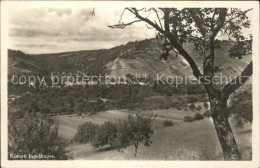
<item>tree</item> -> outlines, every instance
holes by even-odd
[[[8,127],[8,150],[9,154],[26,155],[28,156],[28,154],[35,155],[41,154],[46,155],[52,155],[55,157],[47,159],[63,160],[68,159],[69,155],[65,149],[67,144],[65,140],[58,135],[58,126],[49,116],[43,115],[35,115],[32,113],[26,113],[24,117],[21,122],[17,122],[14,120],[10,120]],[[44,159],[48,158],[41,158]]]
[[[151,117],[149,117],[141,116],[140,114],[136,114],[136,116],[130,115],[128,117],[127,121],[129,125],[129,132],[128,130],[129,138],[130,142],[134,145],[135,149],[135,151],[134,156],[136,157],[139,144],[139,143],[143,143],[145,146],[149,146],[152,142],[150,139],[153,133],[153,131],[151,127]]]
[[[231,57],[241,59],[245,53],[243,49],[235,53],[237,47],[246,48],[247,52],[252,50],[252,36],[248,40],[242,35],[241,30],[242,27],[246,28],[250,27],[250,21],[247,16],[247,14],[250,9],[244,11],[236,8],[186,8],[182,9],[170,8],[152,8],[148,9],[144,8],[140,9],[132,8],[125,8],[121,16],[127,11],[135,16],[136,20],[127,23],[120,20],[118,24],[108,27],[113,28],[123,28],[137,22],[143,22],[147,24],[148,28],[154,28],[160,36],[164,36],[172,46],[189,64],[194,76],[203,84],[208,95],[212,112],[212,116],[217,134],[220,142],[225,160],[240,160],[242,159],[239,151],[231,128],[228,120],[229,114],[229,110],[227,106],[227,101],[232,93],[247,81],[247,80],[252,74],[252,62],[250,62],[240,75],[231,80],[230,82],[222,87],[216,85],[214,81],[215,71],[215,48],[218,41],[217,35],[226,35],[235,42],[233,48],[228,52]],[[182,45],[189,42],[194,43],[196,51],[198,51],[203,57],[203,74],[199,69],[192,57],[185,49]],[[153,12],[158,19],[153,21],[142,13]]]
[[[112,147],[120,151],[122,149],[127,147],[130,143],[129,125],[127,121],[128,120],[119,120],[118,124],[115,125],[117,126],[116,139],[115,137],[112,141]]]
[[[73,140],[76,142],[85,143],[92,142],[94,138],[98,128],[98,125],[91,122],[87,122],[83,124],[78,127],[77,132],[74,137]]]
[[[116,130],[116,125],[108,121],[106,121],[106,122],[99,126],[92,142],[93,147],[96,148],[100,147],[102,149],[104,146],[109,144],[112,148],[112,144],[113,140],[116,136],[117,128]]]

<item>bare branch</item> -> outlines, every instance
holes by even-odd
[[[231,93],[232,93],[241,86],[249,79],[253,72],[253,68],[252,61],[251,61],[246,68],[242,71],[241,75],[238,76],[229,83],[225,85],[223,89],[222,90],[222,97],[226,100],[228,99]]]
[[[154,8],[151,9],[155,12],[155,13],[159,22],[161,29],[163,29],[160,18],[159,19],[159,15],[156,9]]]
[[[123,16],[123,15],[126,10],[126,7],[121,14],[119,22],[120,24]]]
[[[148,29],[155,29],[153,27],[149,27],[147,23],[146,26]]]
[[[125,28],[125,27],[133,24],[134,23],[142,21],[143,20],[136,20],[131,22],[124,24],[126,23],[120,23],[115,25],[109,26],[107,26],[113,29],[116,28],[121,28],[121,29]]]
[[[153,27],[158,31],[163,34],[165,34],[164,30],[160,28],[157,24],[146,18],[142,17],[136,9],[137,8],[130,8],[132,9],[126,8],[131,12],[139,19],[147,23]]]

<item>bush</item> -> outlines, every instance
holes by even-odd
[[[196,96],[192,95],[190,95],[188,98],[188,102],[191,103],[197,102],[198,100],[198,96],[194,95]]]
[[[126,148],[130,143],[129,137],[130,135],[128,122],[125,120],[119,120],[118,125],[117,123],[117,127],[116,138],[113,139],[111,145],[111,147],[118,150],[119,152],[122,149]]]
[[[194,105],[193,103],[189,105],[190,110],[194,111],[195,107],[196,109],[195,103]]]
[[[234,118],[234,123],[236,127],[244,128],[243,127],[245,123],[252,123],[253,118],[253,114],[252,97],[252,92],[249,90],[245,90],[243,91],[239,91],[239,92],[232,95],[229,108],[231,116],[235,117]]]
[[[174,125],[174,123],[170,120],[166,120],[161,124],[165,127],[175,126]]]
[[[202,108],[199,104],[196,108],[197,111],[200,111]]]
[[[197,112],[194,116],[194,120],[201,120],[205,117],[204,116],[198,113]]]
[[[44,158],[35,158],[38,160],[49,160],[47,159],[54,160],[52,159],[59,160],[64,160],[69,159],[69,154],[65,149],[68,145],[67,141],[58,135],[58,125],[50,116],[38,115],[26,112],[23,119],[18,122],[15,120],[9,120],[8,131],[8,157],[10,154],[25,155],[29,155],[27,154],[36,155],[40,154],[47,155],[53,155],[56,157]],[[9,157],[9,159],[14,160],[20,160],[20,158],[13,158]],[[27,159],[32,159],[30,158],[24,158]]]
[[[203,105],[204,108],[207,109],[209,108],[209,106],[207,102],[204,102]]]
[[[91,122],[87,122],[79,126],[77,132],[74,137],[73,140],[74,142],[85,143],[92,142],[92,139],[93,141],[95,135],[98,128],[98,125]]]
[[[212,111],[208,110],[204,112],[203,115],[203,116],[207,117],[211,117],[211,112]]]
[[[92,142],[92,146],[95,148],[99,148],[100,146],[101,150],[105,145],[110,145],[112,147],[113,144],[112,143],[114,138],[116,138],[116,134],[117,130],[116,125],[114,123],[107,121],[105,123],[99,126]]]
[[[185,116],[184,118],[184,122],[193,122],[194,120],[195,119],[191,116]]]

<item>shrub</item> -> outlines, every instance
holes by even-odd
[[[98,127],[97,131],[92,142],[92,146],[95,148],[102,148],[104,146],[109,144],[112,148],[112,144],[113,140],[116,136],[117,129],[115,124],[111,122],[108,121]]]
[[[198,113],[197,112],[194,116],[194,120],[200,120],[204,118],[204,116]]]
[[[203,105],[204,108],[207,109],[209,108],[209,106],[207,102],[204,102]]]
[[[119,120],[118,125],[117,123],[117,127],[116,138],[113,139],[111,144],[112,148],[117,149],[119,152],[122,149],[126,148],[130,143],[129,137],[130,135],[128,122],[125,120]]]
[[[196,109],[195,103],[194,105],[193,103],[189,105],[190,110],[194,111],[195,107]]]
[[[175,126],[174,125],[174,123],[170,120],[166,120],[161,124],[165,127]]]
[[[253,115],[252,97],[252,92],[248,90],[243,90],[245,91],[240,91],[232,96],[230,100],[230,106],[229,108],[231,116],[235,117],[233,121],[235,125],[237,127],[243,128],[244,124],[247,123],[252,123],[253,117],[252,113]]]
[[[200,111],[202,108],[199,104],[196,108],[197,111]]]
[[[73,140],[74,142],[85,143],[92,142],[93,139],[96,133],[98,126],[98,125],[91,122],[87,122],[79,126],[77,132],[74,137]]]
[[[53,155],[56,157],[44,158],[35,158],[38,160],[48,160],[46,159],[54,160],[52,159],[59,160],[65,160],[69,158],[69,154],[65,149],[68,145],[67,141],[58,135],[58,125],[50,116],[38,115],[26,112],[23,119],[19,121],[19,123],[15,120],[9,120],[8,131],[8,152],[10,157],[10,154],[25,155],[31,154],[34,155],[38,154],[49,155]],[[14,160],[19,160],[19,158],[13,158],[9,157],[9,159]],[[30,159],[29,157],[25,159]]]
[[[203,116],[207,117],[211,117],[211,112],[212,111],[208,110],[204,112],[203,115]]]
[[[194,121],[194,118],[191,116],[184,116],[184,122],[190,122]]]
[[[188,102],[191,103],[197,102],[198,100],[198,96],[190,95],[188,98]]]

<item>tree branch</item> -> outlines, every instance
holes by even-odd
[[[151,9],[155,12],[155,13],[159,22],[161,28],[162,30],[162,26],[161,21],[158,14],[157,10],[154,8]]]
[[[226,84],[222,90],[222,97],[226,100],[228,99],[231,93],[232,93],[247,81],[247,79],[251,76],[253,72],[253,68],[252,61],[251,61],[246,68],[242,71],[241,75],[237,76],[237,77],[227,84]]]
[[[186,60],[189,64],[193,71],[193,75],[199,80],[203,81],[202,75],[195,62],[192,58],[183,48],[179,43],[176,38],[169,33],[166,33],[166,31],[162,30],[159,26],[148,19],[143,17],[139,15],[138,10],[137,12],[135,8],[131,8],[133,9],[135,14],[137,18],[144,21],[155,28],[158,31],[168,38],[170,40],[171,44]]]
[[[115,24],[117,25],[107,26],[113,29],[116,28],[121,28],[122,29],[129,25],[132,25],[134,23],[142,21],[143,20],[136,20],[125,24],[123,23]]]
[[[171,44],[179,53],[180,54],[182,55],[189,64],[193,72],[193,75],[199,80],[203,82],[204,81],[202,77],[203,77],[203,76],[198,68],[198,67],[195,62],[192,58],[183,48],[178,42],[172,35],[170,35],[169,39],[171,43]]]
[[[192,17],[195,22],[196,26],[200,29],[199,30],[203,37],[205,37],[206,33],[206,29],[204,24],[203,17],[202,19],[199,13],[199,9],[197,8],[191,8],[193,9],[189,9],[189,11]]]
[[[226,8],[222,8],[218,10],[220,10],[219,18],[218,18],[216,26],[214,26],[214,28],[212,36],[215,38],[218,33],[224,25],[226,16],[227,16],[227,13],[228,9]]]
[[[132,9],[128,8],[126,9],[128,10],[132,13],[139,19],[147,23],[153,27],[158,31],[163,34],[165,34],[165,31],[161,28],[155,23],[148,19],[141,16],[136,8],[130,8]]]
[[[157,24],[148,19],[141,16],[136,8],[126,8],[126,10],[127,10],[134,14],[136,17],[137,18],[145,22],[153,27],[159,32],[169,39],[171,43],[171,44],[185,59],[189,64],[193,72],[193,75],[199,80],[203,82],[203,76],[198,68],[198,67],[195,62],[192,58],[184,49],[174,36],[169,33],[167,33]],[[114,26],[108,26],[112,28]],[[162,11],[164,11],[163,9]],[[167,25],[166,27],[168,27]]]

